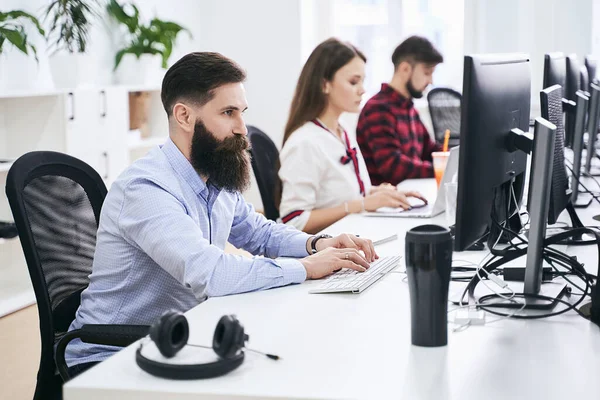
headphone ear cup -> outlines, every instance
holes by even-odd
[[[218,356],[224,359],[233,359],[243,347],[246,337],[243,327],[234,315],[224,315],[218,322],[213,338],[213,349]]]
[[[189,337],[189,326],[187,320],[183,314],[173,311],[168,311],[162,315],[158,322],[153,325],[150,329],[150,336],[163,356],[169,358],[173,357],[178,351],[186,345]]]

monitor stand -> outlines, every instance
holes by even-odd
[[[573,205],[574,208],[587,208],[592,202],[594,198],[594,196],[589,193],[583,192],[579,192],[577,196],[577,200]]]
[[[526,152],[532,152],[528,206],[530,217],[530,230],[529,230],[525,272],[522,290],[516,290],[511,286],[515,293],[524,293],[523,297],[516,298],[514,303],[507,300],[502,301],[504,308],[510,304],[514,307],[529,309],[552,309],[558,302],[558,298],[564,295],[566,285],[562,282],[550,282],[542,284],[542,276],[544,257],[544,242],[547,224],[549,205],[550,189],[552,182],[552,166],[555,146],[556,126],[539,117],[535,123],[535,132],[532,138],[525,136],[518,132],[511,131],[511,135],[518,136],[520,149]],[[567,207],[574,225],[582,225],[570,203]],[[542,300],[527,296],[529,294],[551,297],[555,301]],[[495,306],[499,306],[500,301],[498,296],[493,296],[490,300]]]
[[[516,297],[514,302],[513,302],[497,297],[492,298],[483,302],[478,301],[481,305],[487,308],[502,308],[519,309],[521,308],[535,310],[551,310],[558,304],[560,299],[567,293],[567,284],[560,282],[549,282],[545,283],[542,283],[538,294],[544,296],[554,299],[550,300],[525,296],[525,299],[521,296]],[[502,294],[508,297],[513,293],[507,292]],[[516,285],[512,282],[510,282],[511,287],[516,287],[518,284]],[[525,301],[525,307],[523,307],[523,301]],[[518,289],[514,291],[518,293]]]

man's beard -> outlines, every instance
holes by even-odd
[[[407,82],[407,89],[411,97],[417,99],[422,98],[423,94],[423,91],[417,91],[412,83],[412,74],[410,78]]]
[[[219,188],[232,192],[237,191],[242,192],[249,187],[250,181],[250,157],[248,151],[249,147],[249,143],[247,139],[244,135],[235,135],[220,141],[209,131],[201,121],[196,122],[191,144],[190,161],[195,170],[201,175],[207,177],[210,182]]]

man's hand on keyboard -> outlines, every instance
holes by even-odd
[[[375,251],[372,240],[361,238],[351,234],[342,234],[329,239],[322,239],[317,242],[316,247],[317,251],[320,252],[326,248],[349,249],[361,250],[364,254],[364,259],[368,262],[372,262],[379,258],[379,257]]]
[[[300,259],[306,270],[307,275],[307,279],[319,279],[329,275],[338,270],[345,268],[349,268],[360,272],[364,272],[369,268],[369,264],[357,249],[340,249],[329,247],[313,255]]]

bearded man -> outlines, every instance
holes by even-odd
[[[431,139],[414,106],[413,99],[422,97],[424,91],[432,82],[432,76],[437,65],[443,62],[443,57],[426,38],[413,35],[400,44],[393,53],[391,59],[394,66],[394,73],[391,82],[382,84],[381,90],[366,103],[360,114],[357,129],[357,140],[365,161],[372,183],[377,186],[386,183],[397,184],[406,179],[433,177],[432,151],[441,151],[441,146]]]
[[[334,237],[325,235],[311,236],[286,225],[269,221],[244,200],[241,193],[250,183],[249,145],[243,114],[247,107],[244,87],[245,73],[235,62],[217,53],[197,52],[184,56],[167,71],[162,84],[161,97],[169,122],[169,139],[127,168],[111,187],[102,207],[90,283],[81,296],[81,304],[69,329],[78,329],[87,324],[117,324],[152,325],[166,310],[185,312],[211,297],[229,295],[287,285],[324,277],[341,268],[364,271],[377,256],[370,240],[344,234]],[[70,375],[74,376],[107,358],[121,348],[85,343],[76,338],[67,346],[66,359]],[[261,257],[251,258],[224,253],[226,242]]]

